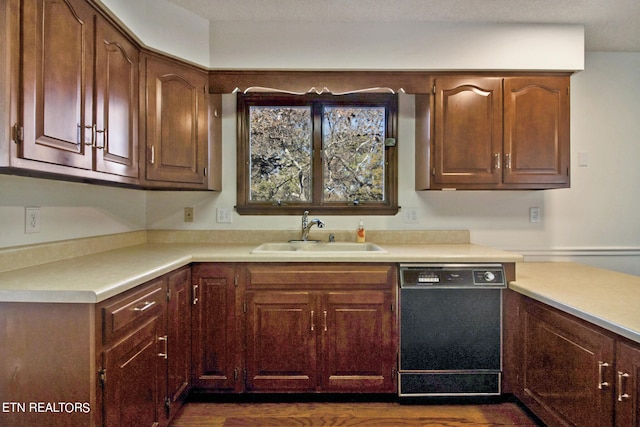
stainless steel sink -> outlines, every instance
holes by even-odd
[[[291,242],[275,242],[265,243],[253,249],[250,253],[292,253],[290,252],[305,253],[312,252],[327,253],[340,252],[338,253],[351,252],[360,252],[387,253],[384,249],[373,243],[337,242],[326,243],[303,241],[295,241]]]

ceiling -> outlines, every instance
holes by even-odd
[[[488,23],[533,23],[582,24],[585,28],[585,49],[589,51],[621,51],[640,52],[640,0],[167,0],[211,21],[321,22],[326,21],[361,22],[400,22],[404,21],[421,22]]]

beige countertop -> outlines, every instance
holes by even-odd
[[[403,245],[379,244],[386,252],[312,252],[291,252],[251,254],[256,244],[165,243],[164,243],[149,243],[133,246],[4,272],[0,273],[0,302],[22,302],[97,303],[170,271],[193,262],[423,262],[427,263],[454,262],[517,262],[522,260],[521,255],[471,244],[407,244]]]
[[[517,292],[549,305],[637,342],[640,343],[640,277],[568,262],[550,262],[516,264],[516,280],[508,286]]]

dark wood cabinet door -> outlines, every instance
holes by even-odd
[[[319,331],[322,335],[321,356],[322,387],[323,391],[380,392],[391,392],[395,391],[394,380],[395,369],[393,339],[393,297],[391,293],[379,291],[354,291],[350,292],[328,292],[322,296]]]
[[[208,108],[206,96],[207,74],[173,61],[150,57],[146,57],[146,148],[145,157],[146,179],[152,182],[180,183],[182,188],[207,188],[205,169],[208,163],[208,125],[207,114]]]
[[[311,292],[265,291],[246,292],[248,308],[246,326],[247,330],[246,361],[247,376],[246,385],[248,391],[299,392],[316,390],[316,334],[322,323],[322,318],[316,307],[316,298]]]
[[[27,159],[85,169],[92,169],[92,115],[94,15],[92,10],[84,0],[34,0],[22,2],[22,118],[24,129],[24,140],[20,147],[18,156]]]
[[[435,83],[435,122],[433,150],[432,175],[434,185],[438,187],[455,187],[462,184],[497,184],[502,181],[501,170],[502,142],[502,79],[495,77],[453,77],[449,78],[436,78]]]
[[[103,364],[105,371],[103,397],[104,423],[108,426],[153,426],[158,423],[159,417],[158,411],[161,406],[161,399],[158,385],[160,376],[164,373],[161,362],[165,360],[159,356],[160,350],[164,346],[158,340],[163,330],[162,323],[164,319],[161,315],[151,318],[146,324],[111,347],[103,352]]]
[[[616,405],[615,409],[616,415],[616,421],[615,425],[619,427],[640,427],[640,346],[636,345],[633,346],[619,341],[616,348],[616,388],[615,393]]]
[[[237,326],[236,313],[241,310],[236,310],[235,291],[238,278],[236,268],[231,265],[207,263],[193,266],[193,280],[191,300],[192,308],[192,375],[193,387],[224,391],[240,391],[243,387],[238,377],[241,364],[240,334]]]
[[[95,112],[96,112],[94,133],[95,167],[97,171],[138,178],[138,100],[139,88],[138,84],[139,74],[138,70],[139,56],[137,48],[112,26],[98,16],[96,27],[96,44],[95,53],[96,57],[95,80]]]
[[[547,76],[513,77],[504,79],[504,158],[503,179],[506,184],[553,184],[557,187],[569,184],[570,126],[569,77]]]
[[[167,307],[167,391],[166,396],[168,400],[169,417],[175,415],[184,400],[189,389],[191,369],[191,291],[191,270],[189,266],[168,274],[167,279],[169,300]]]
[[[523,343],[524,365],[524,392],[529,397],[552,417],[552,425],[599,426],[607,426],[613,423],[614,351],[614,339],[583,323],[572,319],[539,304],[528,300],[524,306],[525,310]],[[542,416],[542,420],[549,421]]]

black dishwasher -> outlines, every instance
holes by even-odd
[[[502,349],[502,292],[506,286],[503,266],[499,264],[401,264],[400,269],[400,311],[399,396],[482,396],[499,395],[501,391]]]

